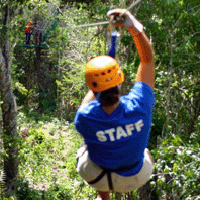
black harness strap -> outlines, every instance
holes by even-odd
[[[88,182],[88,184],[94,184],[101,180],[106,173],[106,172],[103,168],[103,170],[99,176],[97,176],[97,178],[93,180]]]
[[[88,182],[88,184],[94,184],[101,180],[106,173],[107,175],[108,183],[110,191],[111,190],[113,190],[113,186],[111,174],[113,172],[120,172],[132,169],[139,164],[140,161],[137,162],[130,166],[121,168],[119,169],[108,169],[100,167],[103,169],[103,170],[99,176],[93,180]]]
[[[113,186],[111,174],[111,171],[107,171],[106,174],[107,172],[107,176],[109,188],[109,190],[113,191],[111,190],[113,190]]]
[[[113,190],[113,187],[111,175],[111,171],[106,169],[103,169],[103,170],[99,176],[96,176],[98,177],[93,180],[88,182],[88,184],[94,184],[101,180],[105,174],[107,174],[107,178],[110,191],[111,190]]]

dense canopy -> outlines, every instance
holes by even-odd
[[[5,184],[9,192],[7,193],[0,187],[0,195],[7,197],[12,196],[17,199],[24,199],[24,195],[31,199],[74,199],[95,198],[95,192],[83,183],[75,170],[75,153],[81,141],[73,126],[74,115],[88,89],[86,85],[83,70],[87,61],[96,56],[108,54],[108,47],[110,32],[107,24],[84,26],[90,24],[108,21],[106,14],[109,9],[118,7],[126,8],[133,2],[129,0],[95,0],[91,1],[49,0],[24,0],[18,1],[10,0],[6,1],[0,0],[1,11],[0,22],[0,96],[1,112],[0,121],[0,153],[2,160],[0,160],[0,169],[4,167]],[[138,4],[130,10],[141,22],[145,27],[145,32],[150,38],[155,50],[156,60],[156,103],[149,147],[155,158],[155,172],[149,183],[139,191],[135,191],[130,194],[113,194],[115,198],[128,199],[185,199],[189,200],[200,198],[200,104],[200,72],[199,68],[200,58],[200,5],[199,0],[145,0]],[[122,35],[117,47],[116,56],[125,74],[125,83],[122,89],[124,94],[131,90],[134,81],[139,59],[130,35],[124,30],[117,30]],[[26,44],[25,26],[29,21],[33,21],[30,44]]]

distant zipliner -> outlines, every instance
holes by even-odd
[[[55,17],[52,21],[44,23],[43,27],[39,25],[39,21],[35,21],[31,20],[26,24],[25,29],[25,36],[26,34],[25,42],[24,44],[20,44],[20,46],[24,47],[33,48],[37,47],[42,49],[46,49],[53,48],[53,46],[46,45],[48,44],[48,39],[51,31],[55,30],[59,22],[60,21],[58,17],[56,19]],[[31,37],[32,36],[34,37]],[[31,39],[32,38],[34,39]]]
[[[41,32],[38,26],[37,22],[33,22],[32,20],[28,22],[25,27],[25,32],[26,36],[25,43],[27,47],[31,47],[40,46],[41,44],[42,33]],[[33,44],[30,44],[31,40],[31,35],[33,35],[34,36],[34,46],[32,46]]]
[[[61,12],[58,5],[50,3],[48,5],[48,16],[46,17],[42,16],[38,17],[35,16],[37,16],[33,10],[32,13],[34,14],[29,14],[30,18],[30,21],[26,24],[25,31],[26,36],[25,40],[23,44],[19,44],[20,46],[30,48],[34,48],[47,49],[52,48],[54,47],[47,44],[49,43],[48,41],[51,31],[55,30],[57,26],[60,21],[58,14],[61,14]]]
[[[32,33],[32,29],[33,21],[32,20],[28,22],[25,27],[25,31],[26,37],[25,41],[26,45],[30,45],[30,41]]]

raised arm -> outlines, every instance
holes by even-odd
[[[130,33],[132,36],[134,40],[137,51],[140,58],[140,62],[137,73],[136,77],[136,81],[141,81],[147,84],[153,89],[155,88],[155,62],[154,53],[150,42],[148,38],[145,34],[143,30],[143,25],[128,11],[124,9],[115,9],[110,11],[109,11],[107,15],[111,18],[111,23],[116,26],[120,27],[121,26],[125,27]]]
[[[152,89],[156,88],[155,87],[155,60],[153,51],[149,40],[145,34],[144,32],[136,34],[135,33],[132,27],[131,27],[127,29],[129,30],[129,31],[133,37],[135,42],[135,45],[137,49],[140,59],[140,63],[138,69],[136,77],[136,81],[141,81],[151,86]]]

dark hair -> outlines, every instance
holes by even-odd
[[[101,102],[102,106],[111,106],[118,102],[120,97],[120,88],[118,86],[114,86],[116,87],[113,87],[100,93],[99,100]]]

